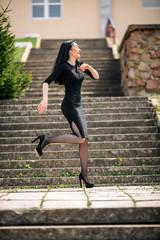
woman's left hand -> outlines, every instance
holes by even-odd
[[[86,69],[89,69],[89,65],[84,63],[79,67],[80,70],[84,72]]]
[[[84,72],[85,70],[89,70],[91,73],[94,79],[99,79],[99,75],[97,71],[89,65],[85,63],[83,63],[79,68],[80,70]]]

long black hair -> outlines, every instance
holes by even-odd
[[[69,57],[69,51],[70,51],[72,47],[75,42],[74,40],[68,40],[66,41],[65,41],[62,43],[57,56],[54,67],[53,66],[53,71],[57,69],[55,68],[59,67],[57,66],[63,63],[68,61]],[[60,83],[58,84],[63,85],[63,81],[62,81],[61,77],[59,77],[55,79],[55,83]]]

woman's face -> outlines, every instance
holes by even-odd
[[[78,46],[78,44],[74,42],[70,51],[69,52],[71,57],[74,57],[76,59],[80,58],[80,54],[81,50]]]

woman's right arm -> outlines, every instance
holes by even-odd
[[[48,101],[48,83],[43,83],[43,99],[38,106],[38,113],[41,114],[45,111],[47,111]]]
[[[64,69],[64,65],[60,65],[56,68],[57,69],[53,71],[44,82],[43,85],[43,99],[38,106],[38,113],[41,114],[45,111],[47,110],[48,102],[48,87],[51,82],[56,78],[58,77],[63,73]]]

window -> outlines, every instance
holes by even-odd
[[[143,0],[143,6],[144,8],[153,9],[160,8],[160,0]]]
[[[31,17],[34,19],[48,19],[61,18],[62,16],[62,0],[31,0]]]

